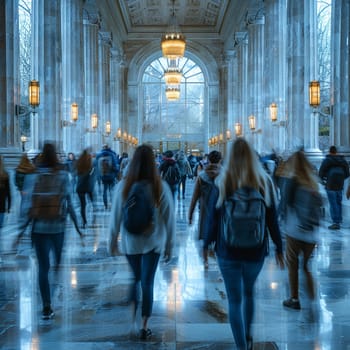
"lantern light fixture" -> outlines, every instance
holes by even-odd
[[[121,139],[122,135],[122,131],[120,127],[117,129],[116,136],[116,137],[119,141]]]
[[[173,5],[172,14],[170,20],[170,24],[165,34],[163,34],[161,41],[161,45],[162,53],[164,58],[173,59],[180,58],[184,56],[186,46],[186,42],[185,37],[180,31],[178,27],[176,22],[175,11],[175,0],[173,0]]]
[[[238,137],[242,136],[242,124],[238,122],[236,123],[235,124],[235,133],[236,137]]]
[[[22,152],[25,152],[25,145],[28,140],[28,137],[24,135],[21,135],[20,139],[22,144]]]
[[[106,121],[105,126],[105,133],[108,137],[111,133],[111,123],[110,121]]]
[[[272,122],[276,122],[278,118],[278,108],[276,103],[271,103],[270,108],[270,118]]]
[[[320,82],[318,81],[311,81],[309,84],[309,105],[314,108],[315,108],[319,107],[320,103]]]
[[[251,131],[255,131],[256,127],[256,119],[254,115],[251,115],[248,117],[249,127]]]
[[[94,131],[95,130],[98,128],[98,117],[96,113],[95,113],[91,115],[91,127]]]
[[[231,132],[228,128],[226,131],[226,140],[230,140],[231,138]]]
[[[39,106],[40,104],[40,86],[39,81],[35,80],[31,80],[29,83],[28,92],[29,104],[34,108]]]
[[[78,104],[75,102],[74,101],[71,105],[71,121],[73,122],[77,122],[78,118]]]

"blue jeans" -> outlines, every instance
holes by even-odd
[[[253,290],[255,282],[262,268],[264,261],[255,262],[243,261],[238,261],[223,259],[218,257],[218,262],[224,281],[228,300],[229,314],[229,321],[236,345],[238,349],[247,349],[247,337],[251,335],[250,330],[254,312],[254,305]]]
[[[333,223],[340,224],[342,221],[342,190],[337,191],[327,190],[326,190],[329,203],[330,215],[333,222]]]
[[[64,233],[52,234],[40,234],[32,233],[32,242],[35,249],[37,258],[39,271],[38,275],[39,281],[39,287],[42,299],[43,307],[51,305],[51,297],[49,281],[50,257],[50,251],[53,250],[56,262],[56,266],[59,266],[60,262],[64,239]]]
[[[5,214],[4,212],[0,212],[0,233],[1,231],[2,226],[3,228],[3,225]]]
[[[145,254],[141,254],[125,255],[130,265],[134,275],[134,282],[131,291],[131,295],[130,299],[135,305],[135,313],[137,308],[138,302],[137,288],[139,283],[141,282],[142,296],[142,306],[141,313],[142,317],[150,317],[152,313],[153,303],[153,296],[154,280],[160,256],[160,254],[153,251]]]

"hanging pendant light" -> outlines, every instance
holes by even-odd
[[[180,96],[180,88],[175,86],[171,86],[166,88],[166,97],[168,101],[174,101],[179,100]]]
[[[164,77],[166,85],[180,85],[182,77],[182,72],[179,70],[177,61],[175,60],[170,60],[168,68],[165,72],[164,75]]]
[[[164,58],[173,59],[180,58],[184,56],[186,45],[185,37],[180,31],[176,23],[175,10],[174,8],[175,0],[173,0],[173,9],[169,27],[166,32],[162,37],[161,42],[161,47]]]

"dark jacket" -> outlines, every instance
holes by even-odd
[[[336,155],[328,154],[321,164],[319,171],[319,176],[326,184],[326,190],[337,191],[342,190],[344,185],[344,181],[349,175],[349,166],[347,162],[344,157],[340,155]]]
[[[217,209],[215,207],[218,196],[218,191],[212,193],[215,195],[207,200],[211,216],[210,220],[213,221],[210,232],[205,232],[204,243],[204,247],[208,247],[211,243],[215,243],[215,249],[218,257],[229,260],[248,261],[262,261],[269,252],[269,235],[275,245],[277,253],[282,253],[283,248],[282,243],[281,234],[278,222],[276,208],[274,202],[270,207],[266,207],[266,214],[265,219],[266,227],[264,244],[260,247],[256,248],[229,248],[225,243],[221,229],[221,208]]]
[[[11,207],[11,195],[9,177],[7,173],[5,174],[7,175],[0,176],[0,212],[3,213],[9,211]]]
[[[175,159],[171,158],[167,158],[165,156],[159,168],[159,170],[161,177],[165,180],[166,180],[164,177],[167,171],[170,166],[175,166],[176,170],[177,169],[179,180],[180,178],[180,170],[177,163]],[[178,184],[170,184],[168,183],[172,190],[173,191],[177,188]]]

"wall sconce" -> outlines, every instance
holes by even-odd
[[[22,145],[22,152],[25,152],[25,145],[28,140],[27,136],[23,135],[22,134],[20,138]]]
[[[212,139],[210,138],[209,137],[208,142],[209,147],[211,147],[212,143]]]
[[[130,133],[128,136],[128,143],[131,144],[132,140],[132,136]]]
[[[214,135],[214,145],[217,145],[218,143],[219,138],[217,134],[215,137]]]
[[[228,128],[228,130],[226,130],[226,140],[230,140],[231,138],[231,132]]]
[[[260,133],[261,131],[261,129],[256,130],[256,117],[253,115],[252,115],[248,117],[249,126],[250,130],[254,133]]]
[[[105,124],[105,134],[108,136],[110,136],[111,132],[111,122],[109,121],[108,120]]]
[[[118,128],[115,135],[114,139],[116,140],[120,140],[122,136],[122,132],[121,128]]]
[[[272,122],[276,122],[278,117],[278,108],[276,103],[271,103],[270,108],[270,118]]]
[[[224,138],[223,133],[220,133],[219,136],[219,142],[222,143],[224,142]]]
[[[319,107],[320,103],[320,82],[318,81],[311,81],[309,84],[309,105],[314,108],[315,108]]]
[[[75,123],[76,121],[77,123],[78,117],[78,104],[74,102],[74,103],[71,104],[71,121]]]
[[[124,131],[123,134],[123,140],[126,142],[128,138],[128,135],[126,131]]]
[[[238,137],[242,136],[242,124],[238,122],[236,123],[235,124],[235,133],[236,137]]]
[[[95,131],[97,129],[98,125],[98,118],[97,114],[92,114],[91,117],[91,128]]]
[[[32,109],[27,106],[19,105],[15,105],[15,114],[18,116],[25,116],[31,113],[35,114],[36,113],[35,108],[39,106],[40,104],[40,85],[38,81],[36,80],[32,80],[29,82],[28,89],[28,102]]]

